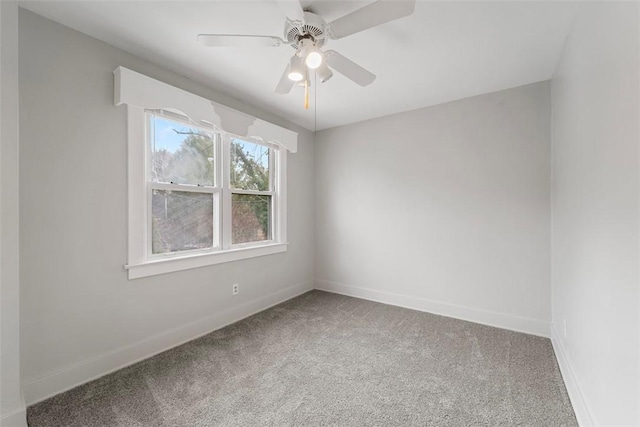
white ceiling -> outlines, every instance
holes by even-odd
[[[274,89],[293,51],[291,47],[239,49],[229,48],[207,48],[197,43],[196,35],[200,33],[258,34],[282,36],[285,19],[275,0],[236,1],[74,1],[19,1],[22,7],[94,37],[237,98],[272,112],[309,129],[323,129],[549,79],[559,59],[577,4],[565,1],[467,1],[417,1],[414,15],[338,40],[330,40],[325,48],[336,50],[376,74],[377,78],[370,86],[360,87],[337,73],[329,81],[312,88],[311,109],[303,109],[303,88],[296,88],[288,95],[275,94]],[[371,2],[363,1],[302,0],[303,7],[321,15],[328,22]],[[315,101],[313,88],[318,90]]]

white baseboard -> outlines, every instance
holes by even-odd
[[[123,347],[53,372],[41,377],[24,381],[23,386],[26,404],[31,405],[65,391],[113,372],[200,337],[307,292],[313,289],[311,282],[306,282],[280,290],[281,291],[252,300],[199,320],[150,337],[137,343]]]
[[[0,427],[27,427],[26,416],[26,411],[25,407],[21,407],[10,412],[2,415],[0,418]]]
[[[450,304],[423,298],[357,287],[329,281],[315,279],[315,289],[331,292],[354,297],[430,313],[486,325],[549,338],[550,334],[549,323],[544,321],[510,315],[502,313]]]
[[[593,426],[597,425],[593,416],[587,404],[582,391],[577,381],[572,368],[566,351],[554,325],[552,323],[551,330],[551,339],[554,350],[563,379],[578,422],[580,426]]]

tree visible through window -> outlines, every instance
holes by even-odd
[[[232,189],[232,243],[237,244],[271,239],[269,233],[270,228],[271,196],[270,192],[271,186],[269,168],[269,148],[261,145],[236,139],[232,139],[231,144],[231,150],[230,185]]]
[[[257,143],[229,137],[213,131],[190,125],[169,118],[148,114],[149,160],[150,254],[154,255],[196,250],[208,250],[223,249],[232,245],[272,240],[274,184],[273,179],[273,148]],[[224,226],[230,227],[230,242],[224,242]],[[225,163],[221,153],[229,152],[228,170],[224,170]],[[223,149],[224,144],[228,144],[228,150]]]

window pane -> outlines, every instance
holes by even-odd
[[[231,140],[231,173],[230,179],[232,188],[248,190],[270,191],[269,176],[269,148],[262,145],[236,139]]]
[[[271,196],[265,195],[256,195],[232,194],[232,243],[236,244],[266,240],[270,239],[270,216]]]
[[[158,117],[151,116],[151,151],[152,155],[151,180],[157,182],[214,186],[215,182],[214,136],[212,132],[207,132],[196,127],[190,127],[184,124]]]
[[[152,190],[152,253],[156,254],[197,249],[211,248],[213,243],[213,194],[175,191]]]

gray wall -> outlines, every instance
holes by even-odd
[[[608,425],[640,425],[640,356],[639,279],[640,191],[639,132],[640,56],[639,8],[637,2],[586,2],[581,5],[566,43],[562,59],[552,81],[553,127],[552,144],[553,171],[552,212],[552,296],[554,340],[567,386],[579,419],[585,424]]]
[[[316,286],[322,288],[548,336],[550,316],[549,189],[550,164],[549,85],[543,82],[318,132],[316,139],[316,234]]]
[[[0,5],[0,175],[0,337],[0,425],[7,427],[26,426],[25,406],[22,395],[20,371],[19,272],[19,211],[18,207],[19,193],[18,166],[18,47],[17,39],[18,29],[18,9],[16,1],[2,1]]]
[[[28,404],[138,358],[260,309],[311,287],[314,245],[313,153],[312,134],[269,114],[238,102],[94,39],[24,10],[20,10],[20,224],[22,347],[23,380]],[[290,245],[286,253],[129,281],[125,271],[127,240],[127,173],[126,108],[113,106],[113,69],[122,66],[299,132],[299,151],[288,156],[288,234]],[[231,297],[231,283],[240,283],[240,295]]]

